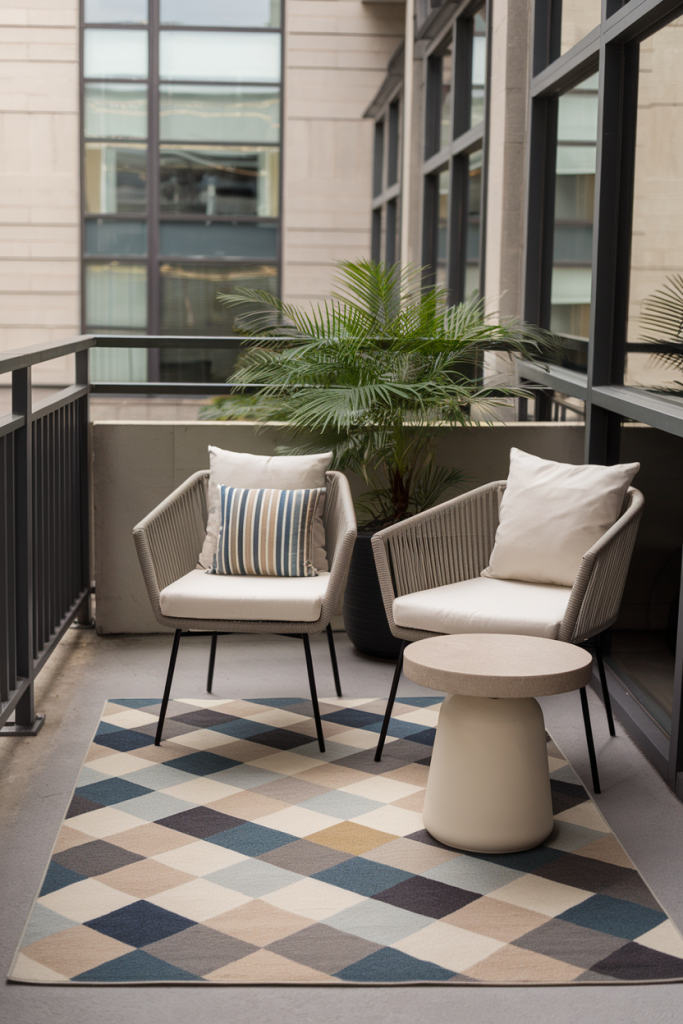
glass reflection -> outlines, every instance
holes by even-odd
[[[148,7],[147,0],[84,0],[84,23],[146,23],[148,19]]]
[[[106,143],[86,143],[84,157],[84,185],[86,214],[144,213],[146,208],[146,165],[147,151],[145,146],[125,146]]]
[[[447,169],[438,174],[438,208],[436,285],[441,288],[447,287],[448,259],[448,215],[450,174]]]
[[[280,82],[281,35],[277,33],[250,33],[161,31],[160,36],[160,75],[162,79],[206,81]]]
[[[670,400],[683,401],[683,248],[681,241],[683,230],[683,136],[681,132],[681,99],[683,95],[683,18],[679,18],[640,44],[633,215],[625,380],[627,385],[663,392]]]
[[[471,127],[484,120],[485,87],[486,77],[486,13],[483,9],[474,15],[473,35],[470,122]]]
[[[115,79],[146,78],[148,70],[148,38],[147,31],[138,29],[86,29],[84,33],[84,75],[88,78],[111,78]]]
[[[175,25],[229,27],[279,28],[281,23],[281,0],[194,0],[191,4],[184,0],[160,0],[160,20],[162,25]]]
[[[85,226],[85,249],[87,255],[99,255],[138,256],[146,254],[147,244],[147,238],[146,225],[144,221],[110,221],[99,219],[87,219]]]
[[[84,132],[86,137],[95,138],[145,138],[147,134],[147,90],[144,86],[102,83],[86,83],[84,89]]]
[[[575,45],[587,34],[601,22],[601,0],[562,0],[560,55],[565,53]]]
[[[160,203],[162,212],[203,214],[208,216],[227,214],[250,214],[269,217],[277,216],[279,188],[279,149],[251,148],[227,149],[181,146],[160,148]]]
[[[163,263],[160,268],[161,292],[161,330],[163,334],[223,335],[231,332],[235,315],[217,301],[218,293],[230,293],[241,287],[276,292],[278,287],[277,268],[269,265],[215,264],[203,263]]]
[[[143,264],[121,264],[115,261],[97,263],[89,262],[85,264],[85,294],[87,330],[92,332],[111,333],[117,329],[134,330],[145,330],[147,325],[147,267]]]
[[[163,141],[261,143],[280,142],[280,90],[272,87],[179,85],[165,85],[160,87],[160,136]]]
[[[275,259],[277,255],[277,229],[275,225],[259,223],[202,222],[161,222],[160,227],[160,252],[162,256],[173,256],[236,257],[262,259]]]
[[[550,328],[563,337],[565,350],[561,362],[565,365],[585,372],[591,305],[593,216],[598,108],[597,75],[593,75],[574,89],[560,97],[558,104],[558,138],[556,155],[555,214]]]
[[[464,295],[468,297],[480,289],[480,232],[481,198],[482,151],[479,150],[469,155],[468,168],[468,209]]]
[[[441,106],[440,129],[440,148],[446,147],[452,139],[451,128],[451,95],[452,73],[452,52],[450,47],[443,56],[441,60]]]

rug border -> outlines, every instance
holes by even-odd
[[[256,982],[224,981],[185,981],[181,980],[157,981],[75,981],[71,979],[43,981],[11,977],[23,947],[23,941],[50,866],[59,835],[66,820],[65,816],[75,793],[87,753],[95,738],[107,704],[120,698],[108,697],[103,704],[95,728],[82,759],[43,872],[24,925],[5,980],[8,984],[61,988],[65,987],[112,988],[157,988],[176,987],[209,988],[308,988],[391,988],[395,987],[462,988],[484,989],[491,988],[562,988],[571,989],[578,986],[612,986],[673,985],[683,983],[683,978],[630,980],[608,979],[604,981],[592,980],[564,982],[521,982],[433,981],[362,982],[338,979],[327,982],[296,982],[278,981]],[[579,779],[589,799],[634,867],[643,883],[664,912],[683,942],[683,934],[641,873],[605,818],[593,797],[550,731],[545,731]],[[249,700],[237,697],[223,699],[224,704],[232,700]]]

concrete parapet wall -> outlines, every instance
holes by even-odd
[[[275,426],[259,427],[252,422],[93,422],[93,457],[97,628],[100,633],[150,633],[165,632],[152,615],[132,537],[132,527],[193,472],[208,467],[208,445],[257,454],[274,454],[277,446],[286,440],[286,428]],[[545,458],[574,463],[582,462],[584,429],[582,424],[519,423],[445,431],[438,450],[440,464],[462,469],[467,478],[464,490],[507,476],[510,446],[515,446]],[[350,479],[354,496],[366,489],[360,479]]]

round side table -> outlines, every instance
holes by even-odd
[[[467,851],[496,854],[530,849],[542,843],[554,828],[543,715],[536,697],[566,692],[586,686],[592,675],[592,654],[577,646],[544,638],[493,634],[466,634],[434,637],[411,644],[404,653],[404,673],[415,683],[448,693],[441,707],[426,791],[423,818],[426,831],[443,844]]]

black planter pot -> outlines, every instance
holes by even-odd
[[[366,655],[387,659],[397,659],[401,642],[391,634],[385,612],[372,549],[372,532],[360,533],[356,540],[348,574],[343,607],[344,625],[349,638],[358,651]]]

